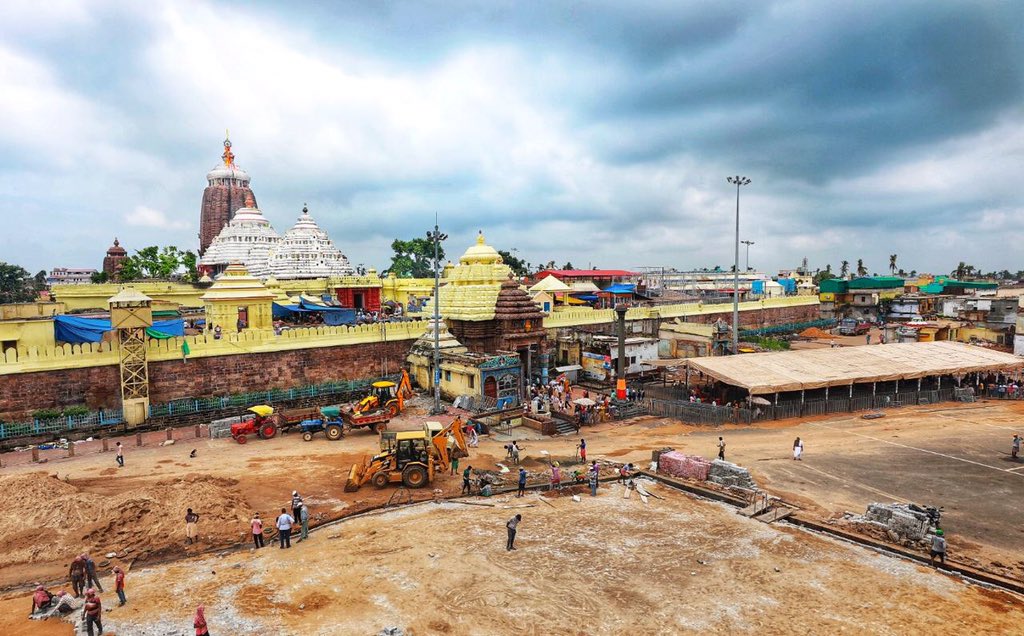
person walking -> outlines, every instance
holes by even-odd
[[[264,548],[263,523],[258,512],[255,512],[251,522],[251,530],[254,543],[255,549]]]
[[[197,528],[199,517],[200,516],[189,507],[185,516],[186,536],[186,544],[191,544],[195,542],[198,533]]]
[[[124,460],[123,447],[121,442],[116,442],[116,460],[120,468],[124,468]]]
[[[579,443],[580,455],[581,461],[585,464],[587,460],[587,448],[585,439],[581,438]]]
[[[303,505],[303,501],[301,497],[297,491],[293,491],[291,501],[292,512],[292,516],[293,520],[298,520],[300,517],[300,512]]]
[[[196,636],[208,636],[210,635],[204,613],[205,609],[204,605],[198,605],[196,611],[193,622],[193,628],[194,626]]]
[[[300,510],[300,516],[299,520],[301,528],[301,532],[299,542],[308,539],[309,516],[308,507],[303,505]]]
[[[88,636],[102,636],[104,631],[102,625],[102,604],[100,598],[92,587],[86,590],[86,598],[83,607],[82,617],[85,623]],[[97,630],[94,632],[94,625]]]
[[[276,521],[276,526],[279,532],[280,549],[289,548],[291,547],[290,540],[291,529],[295,521],[293,517],[288,514],[286,508],[282,508],[279,516]]]
[[[794,440],[793,449],[793,460],[802,460],[803,443],[799,436]]]
[[[112,569],[115,576],[115,591],[119,600],[119,606],[124,606],[127,602],[125,594],[125,573],[120,567],[116,566]]]
[[[558,462],[554,462],[551,466],[551,476],[550,480],[551,484],[550,489],[555,490],[560,488],[561,474],[559,464]]]
[[[1021,445],[1021,437],[1019,434],[1015,434],[1012,440],[1011,451],[1011,455],[1012,459],[1017,459],[1020,451]]]
[[[79,556],[73,559],[69,569],[69,576],[72,588],[75,598],[79,598],[83,593],[86,588],[85,581],[86,576],[85,565],[81,557]]]
[[[591,491],[591,495],[596,497],[598,488],[598,474],[596,468],[596,463],[589,472],[588,470],[588,475],[589,483]]]
[[[471,472],[473,467],[470,465],[463,471],[462,476],[463,480],[462,489],[462,494],[471,494],[470,479]]]
[[[517,514],[507,521],[506,525],[508,538],[506,548],[507,551],[515,550],[514,542],[517,532],[517,527],[522,519],[522,514]]]
[[[86,587],[91,587],[96,589],[101,593],[104,591],[97,575],[96,566],[95,562],[91,557],[84,553],[81,556],[83,562],[85,566],[86,578]]]
[[[518,477],[518,486],[517,497],[523,497],[525,493],[525,489],[527,480],[527,474],[524,468],[520,467]]]
[[[717,445],[718,447],[718,459],[725,461],[725,452],[726,444],[724,441],[723,437],[719,436]]]
[[[454,476],[458,472],[459,468],[459,458],[456,457],[451,460],[450,475]]]
[[[940,564],[945,565],[946,551],[947,545],[943,530],[937,529],[935,533],[931,538],[930,563],[933,565],[937,556],[940,560]]]

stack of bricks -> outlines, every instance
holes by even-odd
[[[741,488],[749,490],[756,490],[757,487],[748,470],[730,462],[715,459],[710,466],[710,471],[708,479],[713,482],[723,486]]]
[[[677,451],[660,453],[658,460],[658,472],[675,477],[694,479],[703,481],[708,479],[711,463],[703,457],[686,455]]]

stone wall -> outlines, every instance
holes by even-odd
[[[208,357],[158,361],[149,363],[151,403],[162,403],[184,398],[219,396],[278,388],[290,388],[333,381],[377,377],[399,372],[410,347],[408,339],[390,342],[290,350],[267,353],[244,353]],[[0,375],[0,418],[12,421],[25,419],[35,410],[84,404],[93,409],[120,407],[119,368],[113,365]]]

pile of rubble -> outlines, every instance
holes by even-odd
[[[718,459],[711,461],[700,456],[687,455],[677,451],[665,450],[657,452],[657,468],[658,472],[674,477],[706,481],[729,488],[738,488],[746,490],[756,490],[757,486],[748,470],[733,463]]]
[[[233,416],[212,421],[209,425],[209,429],[211,439],[218,439],[231,437],[231,426],[241,422],[242,416]]]
[[[846,514],[845,520],[856,525],[872,534],[884,536],[893,542],[902,545],[923,544],[935,529],[927,512],[912,504],[894,503],[889,504],[871,503],[863,515]],[[869,532],[872,528],[876,532]]]

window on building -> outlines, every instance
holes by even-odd
[[[444,373],[444,378],[446,382],[450,382],[451,380],[451,372],[446,370]]]
[[[636,364],[637,360],[636,356],[630,356],[628,359],[628,365],[632,365]]]
[[[471,390],[475,388],[475,376],[469,374],[468,379],[468,386]]]

